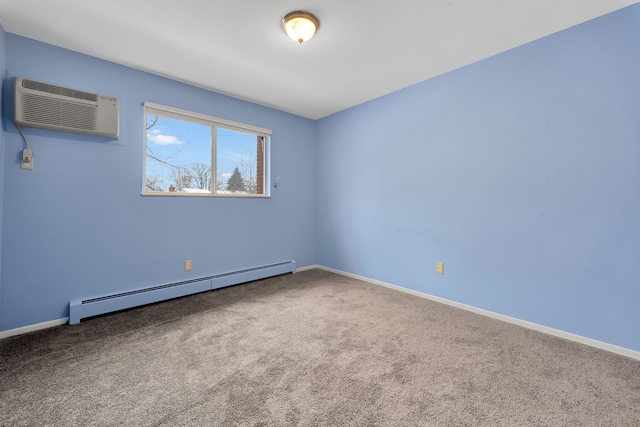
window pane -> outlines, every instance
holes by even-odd
[[[161,192],[210,193],[211,180],[211,127],[161,116],[148,114],[146,120],[147,141],[146,146],[146,182],[145,191]]]
[[[217,147],[216,158],[217,173],[216,188],[218,194],[264,194],[263,178],[264,174],[264,138],[253,134],[220,128],[216,128],[216,143]]]
[[[270,130],[173,108],[145,102],[146,134],[145,178],[143,194],[155,193],[174,194],[204,194],[236,197],[251,196],[268,196],[268,189],[264,182],[268,174],[266,160],[268,156],[266,152],[268,143],[266,136],[271,134]]]

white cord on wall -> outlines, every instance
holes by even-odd
[[[30,144],[28,140],[21,127],[22,126],[16,126],[26,143],[26,148],[23,150],[20,163],[22,169],[29,169],[29,170],[33,169],[33,154],[30,148]]]

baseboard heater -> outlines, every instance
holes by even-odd
[[[81,319],[89,317],[149,304],[188,295],[274,276],[282,274],[296,272],[296,264],[294,260],[256,267],[185,281],[124,292],[110,295],[100,296],[82,300],[71,301],[69,305],[69,325],[78,324]]]

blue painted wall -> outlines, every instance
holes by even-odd
[[[0,23],[0,309],[2,306],[2,228],[4,184],[4,159],[5,143],[4,98],[4,88],[6,68],[6,32]]]
[[[119,141],[26,129],[35,156],[33,172],[19,169],[19,156],[24,144],[8,113],[6,140],[3,237],[0,331],[66,317],[69,300],[191,279],[295,258],[299,267],[316,262],[316,228],[315,167],[316,123],[310,120],[214,93],[7,33],[6,38],[6,56],[9,83],[19,76],[117,97],[121,108],[121,137]],[[272,191],[272,199],[232,199],[157,197],[141,197],[143,154],[143,106],[145,100],[271,129],[271,168],[273,177],[280,176],[280,186]],[[193,271],[184,273],[183,261],[193,259]]]
[[[640,115],[640,8],[638,4],[318,121],[318,264],[377,279],[602,341],[640,351]],[[435,261],[445,262],[445,275],[435,275]]]

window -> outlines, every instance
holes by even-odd
[[[233,197],[262,197],[269,196],[267,182],[269,130],[164,106],[145,102],[145,153],[143,195],[209,195]]]

